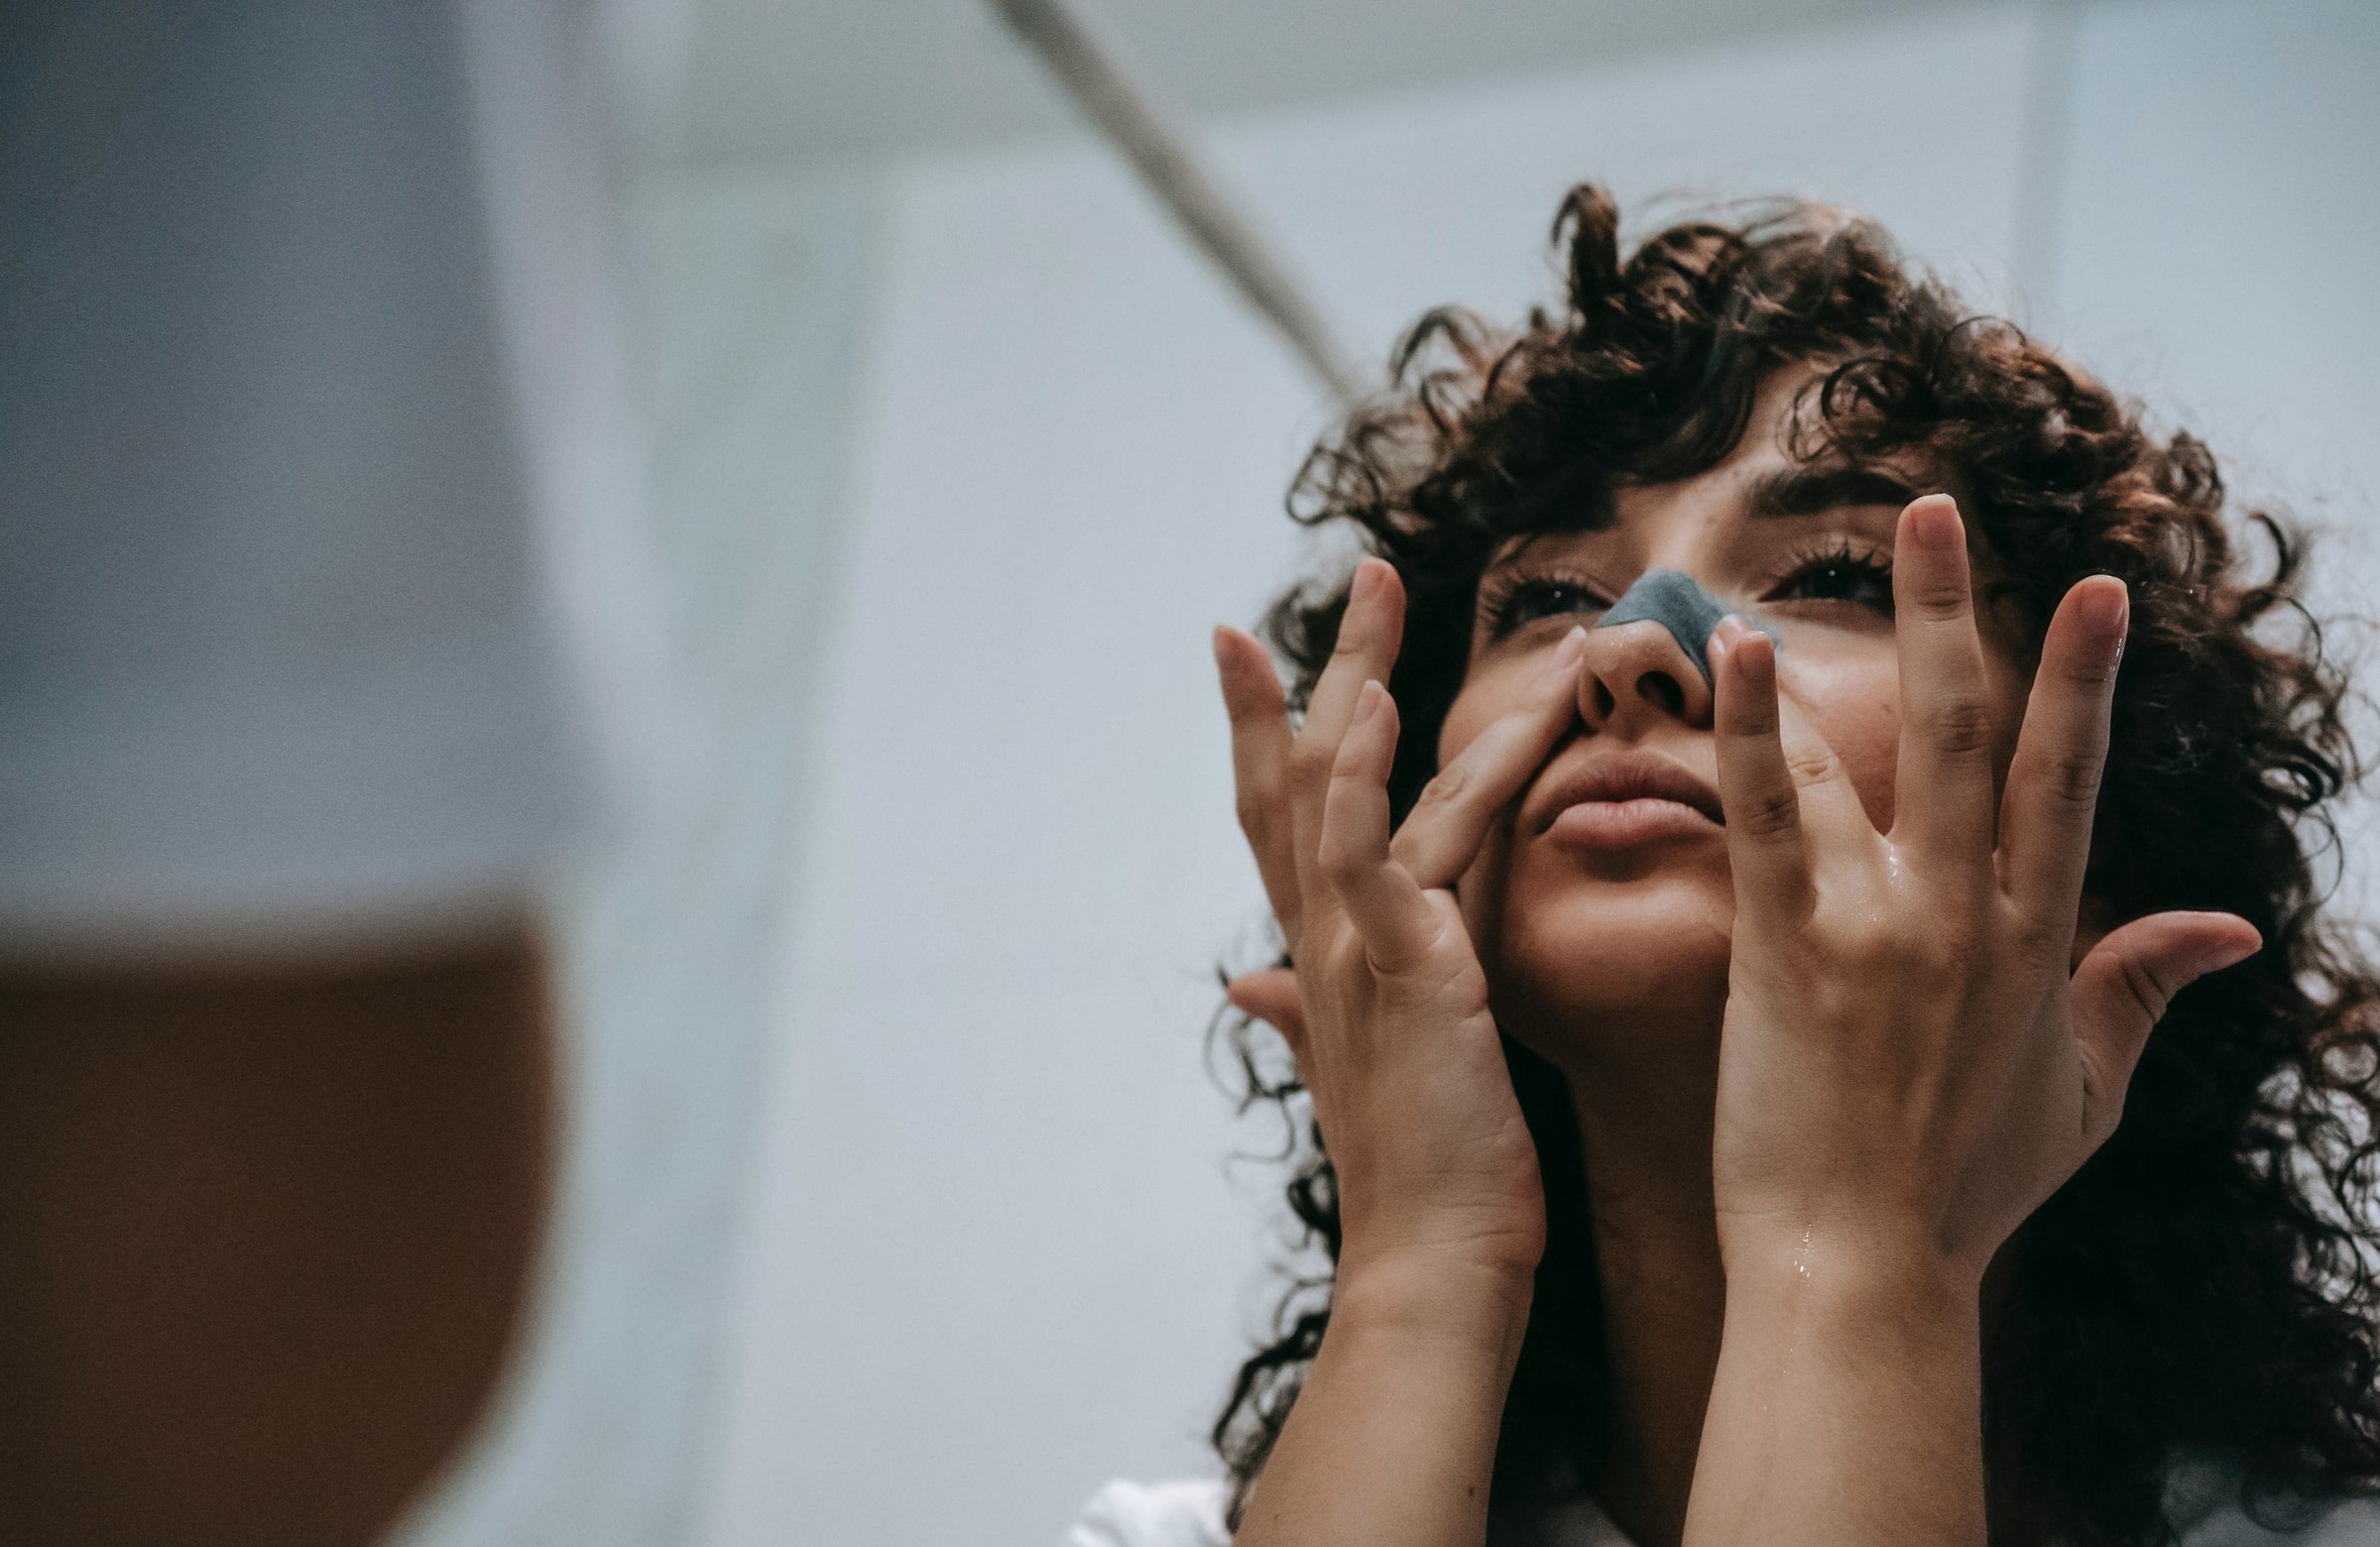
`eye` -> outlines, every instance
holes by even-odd
[[[1491,637],[1500,638],[1531,623],[1566,615],[1599,613],[1608,608],[1608,601],[1592,588],[1575,580],[1549,576],[1498,576],[1483,587],[1481,610]]]
[[[1863,607],[1889,620],[1894,614],[1890,564],[1844,546],[1805,556],[1763,600],[1840,602]]]

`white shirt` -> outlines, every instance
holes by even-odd
[[[587,439],[619,439],[602,420],[609,373],[576,342],[593,335],[579,224],[600,226],[601,200],[522,106],[572,91],[564,63],[475,21],[566,32],[575,0],[322,7],[303,0],[19,8],[0,30],[0,952],[141,954],[371,935],[516,906],[600,808],[606,782],[561,589]]]
[[[2235,1473],[2217,1462],[2188,1462],[2176,1467],[2168,1482],[2165,1505],[2185,1547],[2380,1547],[2380,1499],[2358,1498],[2330,1502],[2298,1531],[2265,1531],[2246,1516],[2235,1497]],[[1113,1481],[1094,1493],[1063,1538],[1063,1547],[1229,1547],[1230,1536],[1223,1521],[1227,1488],[1221,1480],[1190,1480],[1148,1485]],[[1592,1498],[1582,1496],[1552,1513],[1533,1516],[1527,1521],[1490,1521],[1488,1547],[1633,1547]]]

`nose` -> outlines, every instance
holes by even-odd
[[[1704,673],[1664,625],[1649,618],[1588,631],[1578,683],[1579,708],[1590,731],[1633,735],[1666,718],[1695,729],[1710,729],[1713,722],[1712,694]]]

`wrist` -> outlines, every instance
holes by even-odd
[[[1507,1369],[1516,1359],[1533,1300],[1534,1271],[1518,1264],[1440,1250],[1343,1254],[1335,1277],[1331,1308],[1331,1329],[1344,1337],[1382,1337],[1406,1344],[1441,1344],[1493,1358]]]
[[[1722,1260],[1730,1290],[1739,1283],[1763,1293],[1784,1290],[1849,1303],[1886,1301],[1942,1310],[1979,1303],[1984,1263],[1969,1262],[1915,1234],[1813,1225],[1792,1228],[1722,1221],[1720,1230]]]
[[[1983,1542],[1980,1288],[1964,1272],[1930,1255],[1823,1243],[1815,1230],[1806,1249],[1799,1240],[1754,1249],[1740,1240],[1729,1249],[1723,1341],[1700,1444],[1684,1539],[1688,1542]]]
[[[1726,1325],[1729,1331],[1827,1343],[1863,1341],[1878,1351],[1893,1346],[1906,1353],[1932,1348],[1960,1353],[1976,1344],[1980,1329],[1981,1275],[1957,1260],[1923,1249],[1863,1240],[1829,1239],[1813,1230],[1787,1239],[1736,1240],[1725,1250]]]

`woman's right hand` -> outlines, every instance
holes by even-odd
[[[1398,713],[1384,687],[1402,636],[1403,590],[1391,565],[1367,557],[1356,573],[1333,656],[1316,684],[1302,728],[1293,734],[1269,654],[1246,633],[1219,628],[1214,647],[1232,727],[1239,815],[1295,966],[1297,1012],[1266,1015],[1287,1037],[1336,1172],[1342,1234],[1338,1283],[1343,1304],[1370,1277],[1401,1278],[1409,1269],[1482,1268],[1524,1287],[1544,1248],[1544,1209],[1534,1144],[1517,1104],[1488,1005],[1487,981],[1453,892],[1498,821],[1573,724],[1581,630],[1554,651],[1528,703],[1488,728],[1441,770],[1392,838],[1386,785],[1398,739]]]

